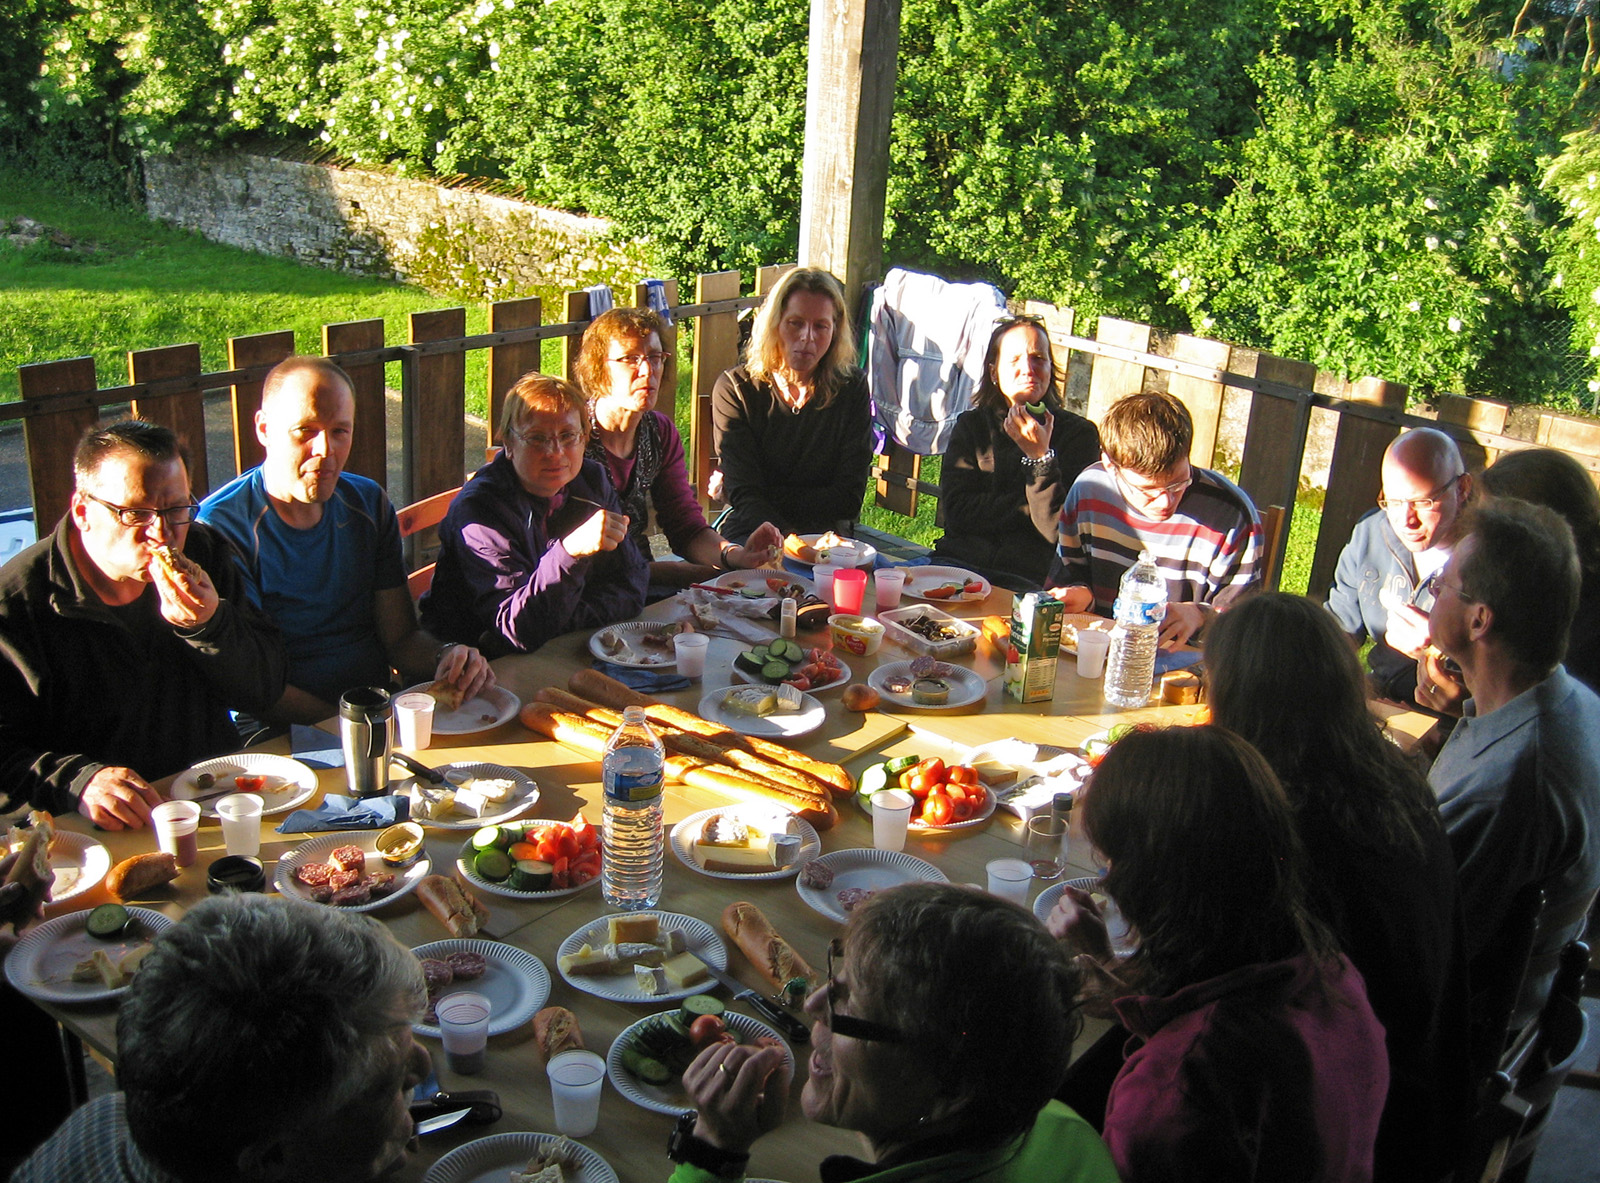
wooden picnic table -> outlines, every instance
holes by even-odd
[[[844,763],[854,775],[875,760],[929,749],[928,733],[968,746],[1007,737],[1068,747],[1121,721],[1191,722],[1196,708],[1155,706],[1124,712],[1103,705],[1099,681],[1077,677],[1074,658],[1063,654],[1053,701],[1023,705],[1003,696],[1003,656],[981,639],[976,652],[956,660],[989,683],[983,702],[956,711],[845,711],[836,688],[819,695],[828,710],[822,728],[792,745],[814,757]],[[543,903],[482,895],[492,914],[487,931],[540,958],[553,979],[549,1001],[577,1014],[588,1046],[601,1054],[631,1022],[672,1004],[630,1005],[598,998],[568,986],[555,967],[561,941],[607,913],[598,886]],[[513,720],[480,734],[440,737],[419,757],[433,764],[479,760],[520,768],[538,781],[540,797],[530,816],[565,821],[581,810],[597,825],[603,812],[598,762],[531,733]],[[429,1138],[399,1179],[418,1181],[443,1153],[477,1138],[504,1131],[555,1131],[548,1082],[532,1041],[531,1023],[491,1039],[486,1071],[471,1078],[451,1074],[437,1041],[424,1038],[446,1089],[492,1088],[500,1094],[505,1116],[492,1127],[458,1126]],[[827,943],[840,926],[801,901],[793,878],[745,882],[711,878],[688,868],[669,851],[660,909],[698,917],[719,930],[722,909],[739,898],[756,903],[814,967],[822,967]],[[672,1118],[639,1108],[609,1085],[604,1092],[598,1129],[582,1141],[604,1156],[625,1183],[655,1183],[671,1171],[663,1152]],[[828,1153],[864,1153],[855,1135],[806,1121],[797,1104],[810,1049],[799,1044],[789,1116],[783,1126],[756,1143],[749,1168],[751,1177],[810,1180]],[[988,860],[1018,854],[1022,827],[1017,817],[999,809],[983,826],[931,836],[912,831],[904,849],[938,867],[952,882],[983,884]],[[571,673],[592,665],[587,631],[558,638],[534,653],[496,661],[498,680],[526,703],[543,686],[565,687]],[[176,916],[205,896],[207,866],[224,852],[219,826],[207,820],[200,830],[200,858],[173,884],[137,902]],[[115,1061],[115,1004],[45,1008],[106,1060]],[[411,894],[375,911],[408,948],[446,938],[448,934]],[[745,643],[714,637],[703,682],[660,698],[695,711],[703,693],[731,682],[731,661]],[[872,846],[871,819],[847,800],[838,825],[820,834],[824,852]],[[668,783],[664,800],[667,827],[696,811],[728,803],[719,793]],[[436,872],[449,874],[468,831],[428,829],[426,847]],[[263,822],[262,858],[271,885],[274,861],[306,840],[306,835],[278,835],[270,817]],[[116,860],[154,848],[149,829],[96,835]],[[1010,612],[1011,593],[997,589],[984,602],[940,606],[968,619]],[[887,641],[873,658],[846,657],[855,681],[864,681],[872,666],[914,656]],[[749,985],[766,988],[740,953],[729,945],[729,969]],[[1402,739],[1420,734],[1429,720],[1399,713],[1390,724]],[[1092,874],[1085,843],[1075,843],[1066,877]],[[343,769],[319,770],[319,794],[346,790]],[[76,911],[107,900],[103,885],[52,911]],[[670,600],[646,609],[645,618],[664,619],[675,611]],[[825,632],[799,635],[801,644],[829,646]],[[1090,1023],[1078,1044],[1085,1048],[1101,1027]],[[89,830],[84,818],[61,819],[65,828]],[[266,750],[288,751],[287,739]],[[1035,882],[1030,898],[1047,885]]]

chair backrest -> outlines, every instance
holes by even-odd
[[[1535,882],[1521,888],[1512,899],[1498,931],[1472,966],[1471,1031],[1473,1080],[1482,1081],[1495,1071],[1510,1039],[1512,1019],[1534,945],[1544,901],[1544,889]]]
[[[396,510],[400,534],[403,539],[412,537],[427,529],[438,525],[461,490],[459,487],[436,494]],[[417,599],[431,587],[436,564],[430,561],[413,569],[408,576],[408,588],[413,600]],[[412,562],[419,556],[418,549],[413,544]]]
[[[1585,935],[1586,923],[1597,893],[1590,893],[1574,899],[1560,907],[1546,907],[1540,912],[1532,949],[1509,1025],[1513,1031],[1530,1022],[1540,1012],[1551,992],[1551,986],[1571,946]]]

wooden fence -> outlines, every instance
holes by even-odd
[[[1287,511],[1270,569],[1281,567],[1314,407],[1337,415],[1324,506],[1309,583],[1315,594],[1328,586],[1340,551],[1357,519],[1376,503],[1381,452],[1401,429],[1434,423],[1459,438],[1474,469],[1506,450],[1538,445],[1561,448],[1600,474],[1600,423],[1586,419],[1455,395],[1441,399],[1438,420],[1405,413],[1406,387],[1376,377],[1344,382],[1310,365],[1187,335],[1164,335],[1147,325],[1101,316],[1092,338],[1075,336],[1073,311],[1030,301],[1021,307],[1044,318],[1069,388],[1088,390],[1088,415],[1097,421],[1115,399],[1143,390],[1163,388],[1186,403],[1196,423],[1192,462],[1215,466],[1225,403],[1248,398],[1248,424],[1239,461],[1239,483],[1261,507],[1281,506]],[[564,298],[561,321],[546,323],[538,298],[491,304],[487,334],[465,336],[465,308],[411,314],[406,345],[385,346],[382,319],[325,325],[321,348],[352,376],[358,409],[349,469],[386,484],[385,364],[401,365],[403,501],[415,501],[463,482],[467,351],[488,349],[488,418],[493,431],[506,391],[521,373],[540,366],[542,342],[560,340],[563,368],[570,375],[589,312],[588,293],[571,291]],[[72,488],[71,455],[78,439],[108,405],[130,404],[135,414],[170,426],[192,444],[196,496],[222,483],[207,471],[203,406],[205,393],[222,389],[230,394],[236,467],[242,472],[262,458],[252,425],[265,373],[294,349],[292,332],[276,331],[229,339],[227,371],[202,373],[199,345],[185,344],[129,352],[129,385],[99,389],[92,357],[20,366],[21,401],[0,406],[0,420],[23,420],[35,520],[42,534],[65,512]],[[662,378],[662,409],[671,414],[681,356],[678,326],[693,322],[690,436],[686,442],[691,480],[703,492],[713,466],[709,394],[719,373],[738,363],[740,313],[753,307],[789,265],[761,268],[752,295],[743,295],[739,271],[700,275],[691,304],[679,305],[676,282],[666,285],[674,322],[664,346],[675,355]],[[892,444],[875,467],[876,503],[900,514],[915,515],[919,497],[937,495],[937,487],[919,478],[920,458]],[[632,299],[645,303],[642,283]]]

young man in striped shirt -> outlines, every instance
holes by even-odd
[[[1188,455],[1193,436],[1193,422],[1183,403],[1167,394],[1130,395],[1114,404],[1100,425],[1102,460],[1081,472],[1068,493],[1059,518],[1057,557],[1049,580],[1050,590],[1072,612],[1092,611],[1110,617],[1123,573],[1136,562],[1141,551],[1149,550],[1167,582],[1168,605],[1160,636],[1164,649],[1188,643],[1203,627],[1225,591],[1230,598],[1257,579],[1263,542],[1258,513],[1246,494],[1221,474],[1191,465]]]

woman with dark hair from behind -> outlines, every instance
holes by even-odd
[[[1368,707],[1359,661],[1332,614],[1304,597],[1272,593],[1247,598],[1214,622],[1205,646],[1212,720],[1252,743],[1277,773],[1291,803],[1307,859],[1309,901],[1314,912],[1331,928],[1365,981],[1369,1002],[1386,1032],[1391,1084],[1375,1155],[1375,1180],[1431,1181],[1450,1173],[1471,1102],[1467,989],[1454,859],[1428,782],[1384,735]]]
[[[1068,489],[1080,471],[1100,458],[1100,439],[1094,423],[1063,408],[1056,391],[1058,376],[1047,331],[1038,317],[1004,317],[992,332],[973,406],[958,417],[942,462],[940,497],[946,531],[935,547],[935,562],[948,558],[975,568],[991,579],[1042,587],[1055,555],[1059,513]]]
[[[833,1155],[821,1165],[822,1179],[903,1183],[1117,1183],[1107,1150],[1083,1119],[1052,1097],[1070,1055],[1077,1024],[1074,1002],[1081,980],[1070,958],[1029,912],[985,893],[945,884],[912,884],[881,891],[855,910],[828,953],[828,977],[804,1004],[812,1023],[809,1071],[800,1102],[808,1119],[862,1134],[873,1162]],[[781,1049],[727,1044],[706,1048],[684,1073],[684,1085],[698,1111],[693,1135],[677,1152],[673,1183],[706,1183],[741,1178],[752,1142],[781,1122],[791,1080]]]
[[[1085,830],[1108,866],[1103,886],[1138,935],[1139,947],[1127,960],[1099,968],[1102,987],[1134,1041],[1108,1098],[1103,1135],[1125,1183],[1260,1180],[1282,1183],[1367,1183],[1388,1076],[1382,1031],[1367,1001],[1360,976],[1305,904],[1304,859],[1288,800],[1272,771],[1254,749],[1231,732],[1212,726],[1137,731],[1113,745],[1088,785],[1084,807]],[[1051,931],[1099,960],[1108,956],[1104,928],[1088,895],[1071,891],[1049,920]]]

